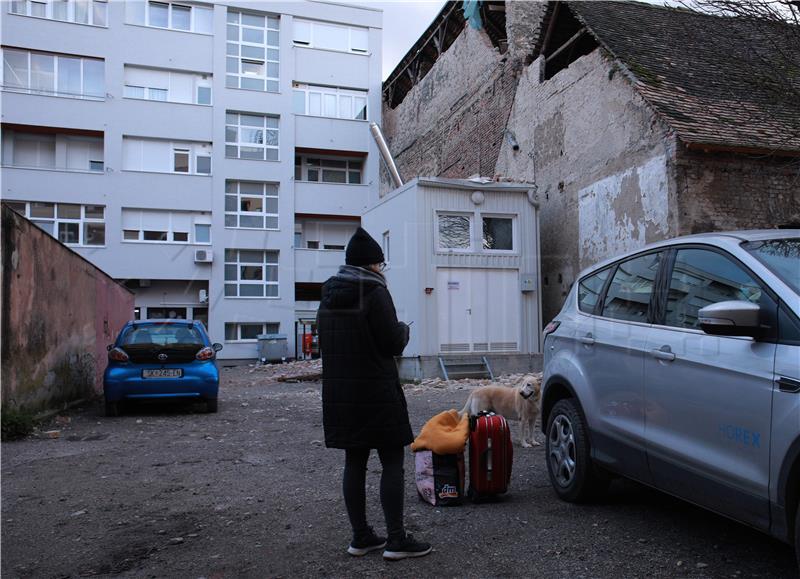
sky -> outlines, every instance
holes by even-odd
[[[385,80],[405,54],[421,35],[441,9],[444,4],[444,0],[419,0],[415,1],[399,0],[386,1],[358,0],[353,4],[366,5],[383,10],[383,50],[382,75]]]

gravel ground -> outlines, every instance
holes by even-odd
[[[2,577],[53,578],[108,576],[173,578],[308,577],[798,577],[791,548],[740,525],[632,483],[617,481],[603,504],[576,506],[558,501],[549,486],[542,447],[523,449],[516,443],[511,490],[503,502],[437,509],[417,499],[413,483],[413,458],[409,452],[406,464],[406,520],[409,531],[434,543],[434,553],[422,559],[387,563],[377,553],[358,559],[346,555],[348,524],[339,493],[344,453],[324,448],[319,383],[276,383],[250,367],[224,369],[219,414],[204,414],[201,406],[150,405],[135,407],[119,418],[105,419],[94,405],[76,409],[42,429],[57,432],[2,445]],[[406,393],[415,432],[436,412],[462,406],[470,389],[464,384],[438,384],[434,386],[408,385]],[[380,530],[384,527],[377,497],[379,465],[374,456],[368,470],[370,521]],[[512,423],[514,438],[518,439],[518,423]]]

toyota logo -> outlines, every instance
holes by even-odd
[[[166,354],[162,353],[161,352],[158,356],[158,359],[161,361],[167,360],[168,356]]]

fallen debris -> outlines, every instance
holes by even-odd
[[[322,376],[322,359],[316,359],[314,360],[304,360],[278,364],[267,364],[255,366],[249,372],[256,373],[260,376],[276,382],[303,382],[320,380]]]

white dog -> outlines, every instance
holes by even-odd
[[[512,420],[519,420],[521,425],[521,447],[539,446],[534,437],[534,426],[539,413],[539,404],[541,392],[541,373],[525,375],[514,387],[500,386],[485,386],[477,388],[471,392],[461,413],[473,416],[482,411],[492,411]]]

